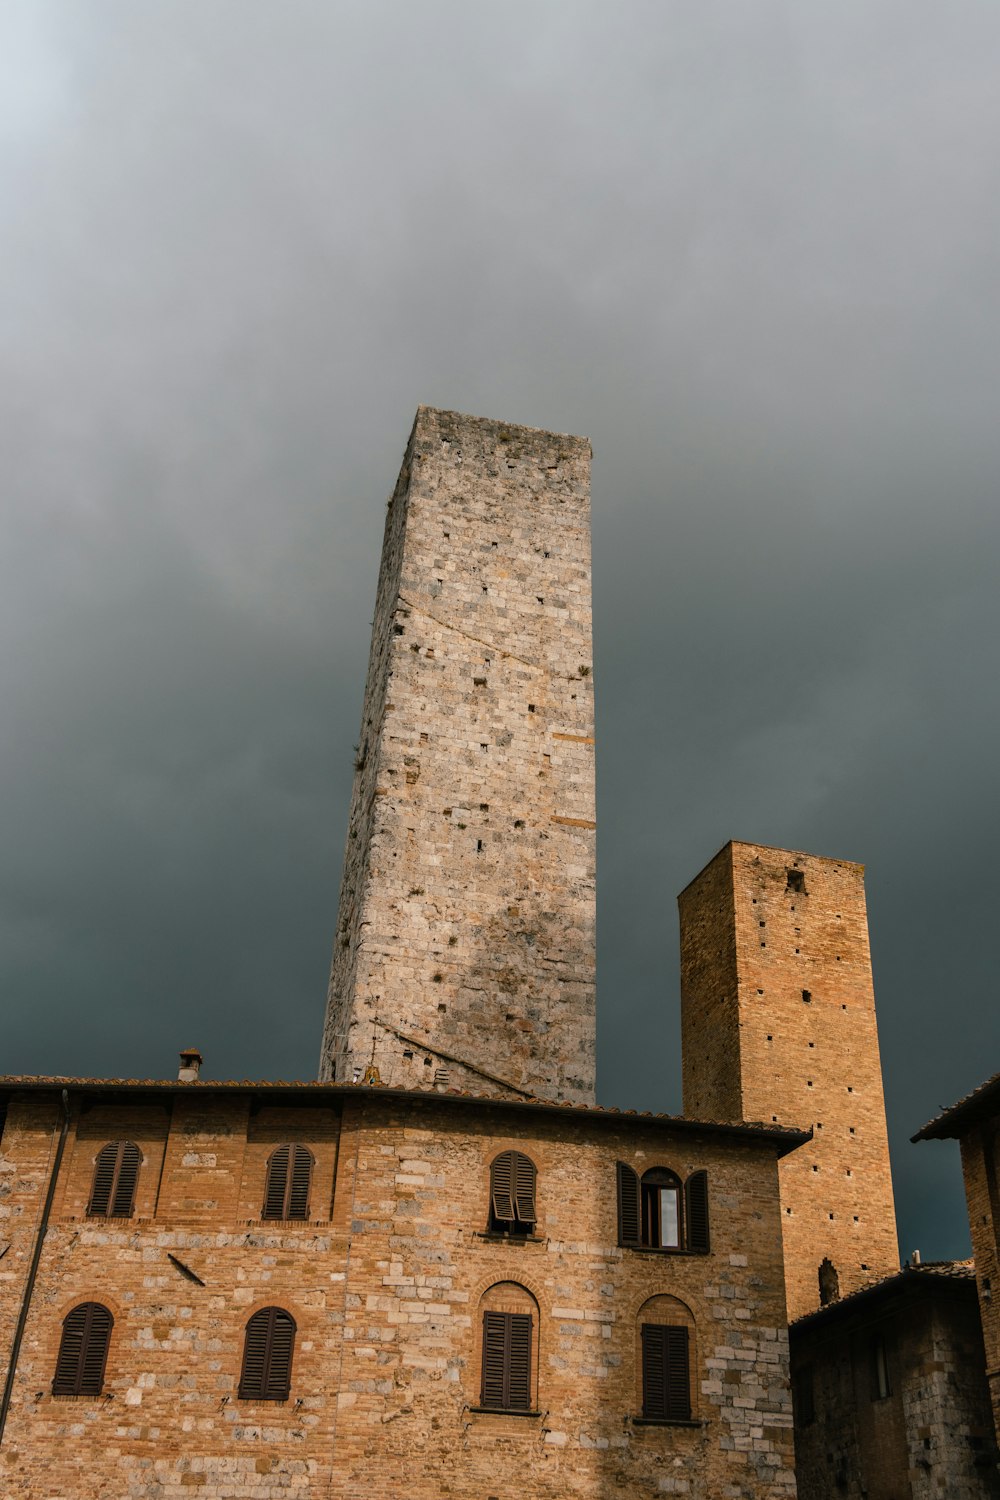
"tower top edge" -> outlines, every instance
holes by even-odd
[[[562,445],[572,444],[590,454],[592,450],[590,439],[586,436],[563,433],[506,421],[498,418],[480,416],[419,404],[412,429],[415,437],[428,428],[457,433],[495,433],[499,442],[515,434],[521,439],[556,441]]]
[[[865,865],[859,861],[832,856],[821,855],[801,850],[730,838],[706,863],[682,889],[678,896],[678,900],[697,883],[706,872],[724,856],[729,854],[735,863],[738,856],[744,862],[747,853],[778,857],[781,862],[808,861],[814,865],[839,866],[864,876]]]

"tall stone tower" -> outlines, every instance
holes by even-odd
[[[487,1096],[593,1102],[595,1079],[595,797],[589,510],[590,446],[588,440],[420,407],[388,509],[323,1042],[321,1077],[349,1080],[374,1063],[384,1083],[411,1087],[443,1082]]]
[[[815,1309],[824,1300],[851,1292],[874,1277],[899,1267],[862,868],[856,864],[743,843],[728,843],[680,896],[684,1113],[690,1117],[813,1126],[814,1140],[779,1162],[787,1300],[790,1320]]]

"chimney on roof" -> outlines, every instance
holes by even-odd
[[[198,1049],[185,1049],[180,1052],[181,1067],[178,1072],[178,1081],[185,1082],[194,1082],[198,1080],[203,1057]]]
[[[919,1266],[921,1263],[921,1254],[919,1249],[915,1249],[912,1253],[911,1258],[911,1266]]]

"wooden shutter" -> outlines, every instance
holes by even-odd
[[[485,1407],[503,1408],[505,1404],[506,1344],[506,1314],[487,1311],[484,1315],[481,1405]]]
[[[288,1219],[307,1219],[309,1212],[309,1192],[313,1162],[312,1153],[306,1148],[298,1145],[291,1147],[291,1165],[286,1196],[286,1209],[284,1217]]]
[[[665,1356],[665,1328],[654,1325],[642,1325],[642,1348],[643,1417],[653,1419],[666,1419]]]
[[[116,1178],[113,1193],[111,1198],[110,1215],[117,1217],[131,1216],[133,1212],[135,1194],[141,1157],[139,1150],[132,1142],[119,1142]]]
[[[673,1420],[689,1420],[691,1415],[689,1356],[689,1335],[687,1327],[671,1326],[663,1330],[666,1336],[665,1345],[667,1416]]]
[[[688,1328],[677,1326],[642,1325],[643,1416],[649,1419],[683,1421],[691,1419]]]
[[[618,1241],[621,1246],[638,1246],[640,1242],[640,1187],[638,1174],[625,1163],[617,1162]]]
[[[282,1220],[285,1216],[285,1205],[289,1181],[289,1162],[292,1148],[288,1145],[282,1145],[273,1152],[268,1162],[262,1219]]]
[[[53,1395],[101,1395],[113,1320],[108,1308],[96,1303],[84,1303],[73,1309],[65,1318],[52,1387]]]
[[[487,1311],[484,1315],[481,1406],[506,1410],[529,1410],[531,1405],[531,1348],[532,1318],[530,1314],[512,1314]]]
[[[96,1161],[92,1190],[87,1212],[94,1216],[128,1217],[132,1215],[141,1156],[138,1148],[129,1141],[110,1142],[100,1149]]]
[[[508,1328],[508,1381],[506,1405],[508,1409],[529,1410],[531,1405],[531,1345],[532,1319],[530,1314],[508,1314],[507,1318]]]
[[[247,1324],[241,1373],[238,1393],[239,1399],[256,1400],[286,1400],[289,1394],[295,1322],[282,1308],[264,1308],[254,1315]]]
[[[687,1241],[686,1247],[689,1251],[699,1253],[709,1253],[710,1247],[707,1172],[699,1171],[689,1177],[685,1185],[685,1198]]]
[[[536,1170],[533,1162],[527,1156],[514,1151],[514,1204],[517,1219],[523,1224],[534,1226],[536,1220],[535,1195]]]
[[[514,1152],[508,1151],[501,1154],[492,1162],[490,1188],[493,1219],[503,1223],[512,1223],[515,1217],[513,1200]]]

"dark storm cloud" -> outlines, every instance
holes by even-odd
[[[958,1164],[947,1148],[904,1144],[924,1118],[1000,1066],[991,956],[997,888],[997,312],[1000,15],[985,4],[675,4],[345,5],[175,2],[154,7],[32,4],[4,14],[0,69],[4,505],[0,909],[7,1069],[163,1075],[180,1045],[201,1044],[213,1076],[311,1075],[315,1066],[385,501],[418,400],[586,434],[593,438],[601,886],[601,1092],[606,1102],[680,1108],[675,894],[730,835],[865,861],[903,1247],[944,1254],[964,1247]]]

